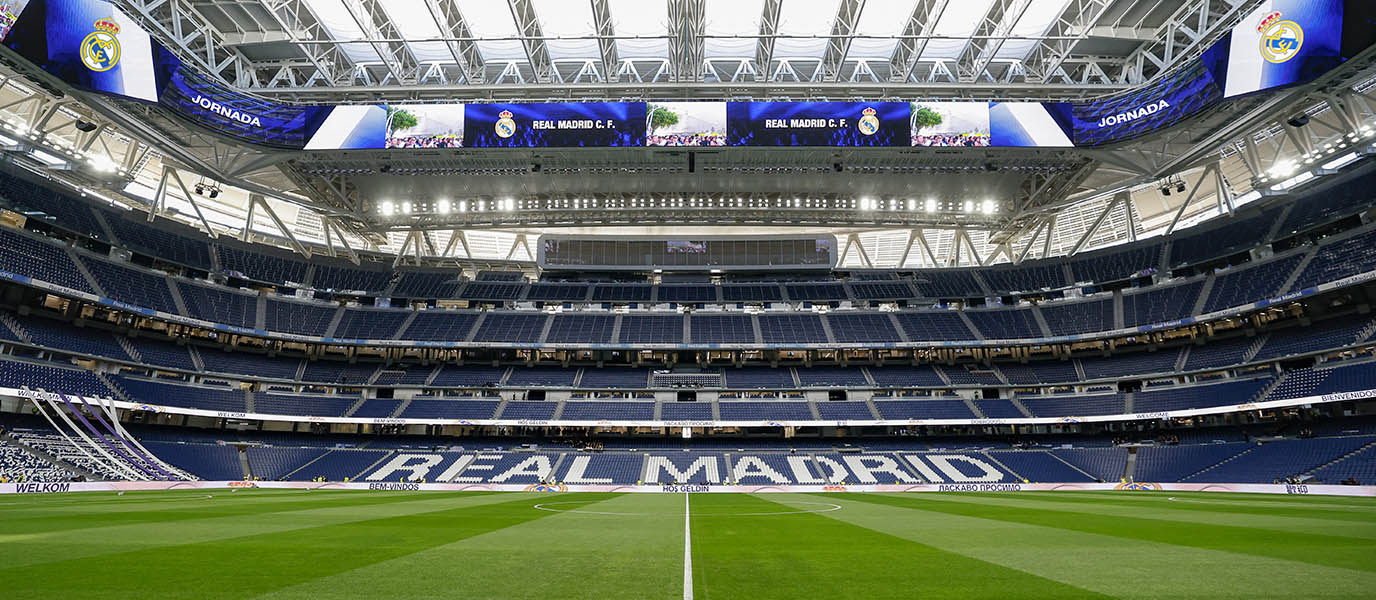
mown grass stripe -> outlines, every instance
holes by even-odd
[[[103,556],[97,561],[79,559],[0,569],[0,581],[10,582],[5,593],[11,599],[69,597],[96,598],[246,598],[289,585],[334,574],[540,518],[550,514],[528,509],[527,498],[520,497],[501,503],[327,525],[286,532],[238,537],[208,542],[157,547]],[[595,495],[579,499],[587,504],[601,499]]]
[[[1053,492],[1019,492],[1020,497],[1070,504],[1151,508],[1166,506],[1175,509],[1211,512],[1263,515],[1268,518],[1289,516],[1303,518],[1376,523],[1376,511],[1371,510],[1374,503],[1369,500],[1364,504],[1330,505],[1315,497],[1299,497],[1289,502],[1254,502],[1247,498],[1219,498],[1230,494],[1177,492],[1125,492],[1109,494],[1098,492],[1099,496],[1087,496],[1073,493]],[[973,493],[974,497],[1007,498],[1007,493]]]
[[[693,497],[694,590],[700,599],[752,598],[1006,598],[1012,596],[1047,598],[1099,598],[1101,594],[992,562],[950,552],[915,539],[895,536],[883,531],[856,526],[830,517],[846,512],[748,517],[699,517],[696,513],[717,510],[716,504],[730,502],[745,512],[767,512],[785,510],[790,506],[784,497],[775,501],[753,496],[704,494]]]
[[[1065,510],[1049,510],[1018,506],[993,506],[964,500],[960,494],[910,494],[906,495],[863,495],[856,497],[861,501],[922,509],[927,511],[1077,531],[1120,538],[1207,549],[1321,565],[1376,572],[1376,542],[1367,539],[1298,533],[1284,533],[1285,544],[1274,544],[1278,532],[1254,528],[1175,521],[1165,519],[1110,516]]]
[[[1126,504],[1115,502],[1090,503],[1080,499],[1068,502],[1049,496],[1009,495],[963,494],[959,500],[971,503],[1011,507],[1149,519],[1158,519],[1214,525],[1245,527],[1291,533],[1332,535],[1376,540],[1376,522],[1339,520],[1290,515],[1305,514],[1299,511],[1282,511],[1277,515],[1268,515],[1259,509],[1252,509],[1244,512],[1222,511],[1189,503],[1191,498],[1159,496],[1149,501]]]
[[[587,504],[575,500],[582,495],[560,494],[535,497],[506,507],[548,515],[538,519],[274,591],[261,597],[268,600],[315,600],[336,595],[342,590],[364,590],[374,600],[426,598],[475,598],[589,600],[676,600],[682,596],[683,500],[678,494],[626,494]],[[582,508],[590,513],[555,513],[535,510],[535,503],[554,502],[553,509]]]
[[[27,565],[76,558],[85,558],[177,543],[208,542],[236,537],[282,532],[332,524],[367,520],[511,501],[514,497],[500,494],[375,492],[371,493],[354,493],[360,498],[394,496],[398,502],[352,504],[322,503],[316,507],[300,506],[294,511],[267,510],[263,512],[152,523],[139,523],[89,529],[69,529],[44,533],[24,534],[30,537],[11,539],[0,546],[7,566]],[[257,503],[258,499],[236,499],[221,499],[226,502]]]
[[[424,493],[382,493],[350,492],[346,494],[310,492],[294,492],[268,496],[242,495],[224,490],[217,490],[212,493],[188,492],[179,499],[174,497],[158,501],[137,500],[140,509],[128,510],[117,496],[104,503],[83,505],[77,511],[65,510],[51,514],[13,513],[8,510],[0,511],[0,526],[10,533],[46,532],[137,524],[165,523],[185,520],[267,514],[325,507],[352,506],[369,506],[409,502],[431,498]],[[463,492],[463,494],[483,494],[492,492]]]
[[[818,494],[812,498],[841,504],[845,509],[821,515],[827,518],[913,540],[945,550],[1113,596],[1134,599],[1179,598],[1279,598],[1310,597],[1346,598],[1365,597],[1376,583],[1376,577],[1370,573],[1225,552],[1128,539],[1052,527],[925,510],[928,503],[915,494],[900,498],[852,494]],[[782,494],[770,497],[787,506],[807,496]],[[1004,591],[1006,597],[1031,596],[1015,588]],[[916,564],[914,578],[927,575]],[[1269,542],[1282,543],[1284,535]]]

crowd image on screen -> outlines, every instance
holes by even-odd
[[[409,136],[391,137],[386,140],[386,148],[463,148],[462,138],[455,135],[432,135],[428,136]]]
[[[968,133],[964,134],[912,135],[912,145],[928,147],[985,147],[990,145],[990,135],[986,133]]]
[[[696,133],[694,134],[678,134],[652,135],[647,138],[647,146],[670,147],[726,146],[726,135],[718,133]]]

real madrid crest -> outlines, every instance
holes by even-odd
[[[863,135],[872,135],[878,132],[880,122],[876,115],[877,111],[870,107],[866,107],[862,112],[863,116],[859,119],[858,128]]]
[[[101,72],[110,70],[118,64],[120,57],[120,47],[116,36],[120,33],[120,26],[110,18],[102,18],[94,22],[94,31],[84,38],[80,47],[80,54],[83,64],[93,71]]]
[[[1268,14],[1259,22],[1257,29],[1260,35],[1260,51],[1263,58],[1272,63],[1283,63],[1295,57],[1298,53],[1303,44],[1304,34],[1302,29],[1296,22],[1288,20],[1280,20],[1281,13],[1277,11]]]
[[[497,120],[494,127],[496,135],[502,138],[510,138],[516,133],[517,125],[513,118],[514,114],[507,110],[504,110],[499,113],[499,120]]]

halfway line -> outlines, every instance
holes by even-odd
[[[691,542],[690,521],[689,498],[690,494],[686,493],[684,495],[685,500],[684,527],[683,596],[684,600],[693,600],[693,595],[691,552]]]

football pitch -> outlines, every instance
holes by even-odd
[[[0,497],[0,596],[14,600],[30,598],[533,598],[644,599],[811,598],[1376,598],[1376,499],[1155,492],[1076,492],[852,494],[611,494],[384,492],[276,490],[66,494]]]

